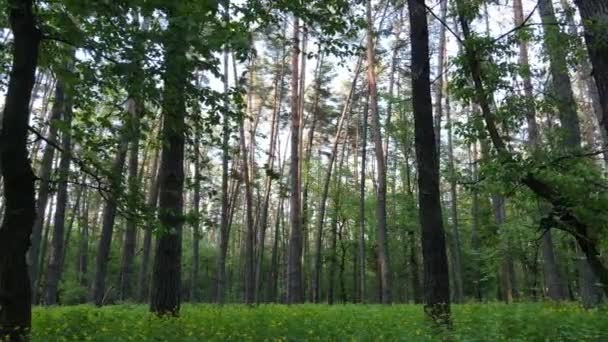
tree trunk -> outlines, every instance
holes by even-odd
[[[435,112],[433,128],[434,128],[435,144],[437,150],[438,166],[440,163],[441,137],[441,124],[443,113],[442,101],[444,93],[444,75],[443,77],[446,52],[447,54],[446,45],[446,25],[439,25],[439,37],[437,61],[437,77],[435,81]],[[448,6],[448,0],[440,0],[440,17],[443,22],[446,22]],[[458,297],[458,288],[457,293],[456,297]]]
[[[290,172],[290,220],[291,230],[289,242],[289,249],[287,277],[287,304],[303,303],[302,280],[302,269],[301,258],[302,254],[301,207],[301,187],[299,175],[299,165],[300,121],[298,79],[299,39],[299,19],[294,16],[293,29],[293,43],[291,65],[291,89],[292,93],[291,104],[291,149]]]
[[[152,233],[153,233],[151,224],[149,224],[145,227],[142,251],[142,260],[137,279],[137,298],[139,302],[143,302],[148,298],[149,292],[149,276],[148,272],[152,246]],[[159,180],[158,176],[159,172],[158,168],[159,164],[159,147],[155,147],[155,156],[152,165],[148,195],[146,205],[147,210],[149,210],[149,213],[152,217],[156,213],[156,209],[158,200],[159,184]]]
[[[36,203],[36,217],[34,223],[31,239],[31,245],[28,254],[30,269],[30,275],[32,286],[32,301],[35,305],[38,301],[38,287],[40,270],[38,261],[40,257],[40,248],[46,208],[50,191],[50,181],[53,164],[55,149],[51,144],[47,143],[44,150],[42,160],[38,174],[40,181]],[[64,111],[64,95],[63,82],[60,80],[56,82],[54,103],[52,108],[48,134],[46,139],[51,142],[55,142],[57,135],[57,126],[52,123],[60,119]]]
[[[608,39],[608,5],[605,0],[575,0],[575,3],[579,9],[585,31],[585,40],[591,63],[593,67],[592,73],[596,84],[602,109],[602,119],[600,124],[608,135],[608,59],[605,58],[608,56],[608,44],[605,43]]]
[[[360,302],[365,304],[366,292],[366,273],[365,238],[366,225],[365,214],[365,194],[366,188],[365,184],[366,180],[367,143],[369,100],[369,92],[366,92],[365,100],[362,114],[361,153],[361,161],[359,197],[359,231],[358,248],[359,260]]]
[[[543,263],[545,278],[545,286],[547,289],[547,294],[550,299],[557,301],[566,299],[566,293],[557,267],[555,254],[554,251],[551,230],[546,230],[544,233],[542,243]]]
[[[102,224],[101,233],[97,250],[95,275],[93,283],[92,294],[94,304],[98,306],[103,306],[106,293],[106,286],[105,282],[106,278],[114,224],[117,210],[119,192],[126,155],[128,147],[129,134],[127,127],[123,127],[118,150],[112,165],[109,183],[110,185],[110,191],[107,195],[102,215]]]
[[[472,260],[473,286],[474,295],[477,301],[481,302],[483,298],[482,293],[481,255],[481,245],[479,236],[480,232],[480,208],[479,189],[475,184],[472,189],[472,195],[471,214],[472,218],[471,237]],[[474,141],[472,145],[472,154],[469,159],[471,166],[472,181],[476,183],[479,181],[478,168],[478,156],[477,141]]]
[[[194,160],[193,201],[193,211],[194,221],[192,225],[193,232],[192,241],[192,268],[190,288],[190,302],[198,302],[200,299],[198,292],[199,281],[200,255],[201,225],[200,224],[201,220],[200,205],[201,196],[200,151],[199,131],[195,130],[194,144],[193,148]]]
[[[71,160],[71,155],[72,145],[70,128],[71,130],[72,114],[71,101],[67,100],[66,102],[62,120],[66,127],[62,135],[62,148],[59,166],[59,179],[57,191],[57,204],[55,212],[51,252],[47,269],[45,292],[45,297],[46,305],[53,305],[58,304],[58,288],[62,270],[62,262],[64,251],[65,219],[68,202],[68,185],[69,171]]]
[[[230,137],[230,124],[228,110],[227,106],[223,115],[222,130],[222,172],[221,191],[222,195],[221,200],[221,217],[219,241],[219,252],[217,260],[216,289],[215,302],[221,304],[224,302],[226,281],[226,257],[228,249],[228,243],[230,228],[228,216],[229,204],[228,183],[230,151],[229,145]],[[228,60],[229,52],[227,43],[224,48],[223,59],[224,75],[223,73],[224,94],[228,94],[229,87],[228,74]],[[230,17],[229,9],[230,5],[230,0],[223,0],[223,20],[228,24]]]
[[[253,205],[253,199],[251,182],[252,180],[249,167],[250,163],[248,149],[246,142],[245,131],[245,118],[243,118],[239,127],[242,163],[242,178],[244,179],[245,191],[246,220],[245,223],[246,228],[245,247],[245,251],[244,298],[245,304],[253,304],[254,300],[254,245],[255,239]],[[254,78],[254,60],[250,65],[249,76],[250,74],[247,107],[248,116],[251,114],[252,108],[253,82]]]
[[[371,9],[371,0],[366,0],[367,8],[366,14],[367,18],[367,67],[369,99],[369,106],[372,123],[372,135],[375,149],[376,161],[378,172],[378,183],[376,209],[377,220],[378,252],[382,290],[382,304],[391,304],[390,264],[388,246],[388,237],[386,219],[386,191],[387,193],[385,160],[384,156],[380,120],[380,115],[378,109],[378,98],[375,65],[376,67],[375,59],[374,32]]]
[[[450,299],[448,267],[441,209],[439,189],[439,171],[436,144],[433,128],[433,115],[430,88],[429,69],[428,28],[424,0],[408,0],[408,6],[410,15],[412,71],[412,101],[415,125],[415,138],[418,173],[419,201],[419,217],[421,225],[424,267],[425,301],[425,313],[438,324],[450,325]]]
[[[129,193],[128,206],[131,212],[127,219],[127,224],[124,236],[120,275],[120,298],[123,301],[133,298],[133,280],[137,231],[137,225],[138,221],[136,215],[138,206],[139,190],[138,162],[139,154],[139,117],[142,109],[138,100],[132,96],[128,99],[127,110],[131,116],[130,121],[128,126],[130,130],[130,145],[128,171],[128,180]]]
[[[87,275],[88,271],[88,256],[89,234],[89,202],[90,204],[89,196],[90,196],[88,191],[84,190],[82,205],[80,228],[80,232],[77,256],[77,268],[76,277],[79,284],[83,287],[88,287],[88,279]]]
[[[159,175],[159,219],[164,231],[158,237],[153,267],[153,272],[150,310],[158,315],[179,315],[180,306],[182,241],[183,210],[184,160],[186,102],[184,91],[185,86],[188,82],[189,71],[186,65],[186,48],[182,41],[174,39],[184,31],[183,23],[174,16],[177,8],[171,8],[168,13],[169,21],[168,32],[170,36],[165,43],[166,55],[165,63],[166,67],[164,78],[165,82],[163,105],[164,120],[160,170]]]
[[[5,211],[0,233],[0,336],[6,336],[8,341],[18,341],[27,340],[31,323],[31,289],[26,258],[30,236],[36,213],[35,203],[34,176],[28,157],[27,146],[27,138],[29,115],[28,107],[35,78],[40,40],[40,33],[37,28],[31,0],[8,0],[8,17],[14,38],[12,47],[13,61],[4,106],[2,121],[0,164],[4,185]]]
[[[453,246],[452,246],[455,293],[454,299],[455,303],[462,303],[464,298],[463,289],[463,278],[461,259],[462,261],[462,255],[460,238],[458,214],[458,200],[456,178],[456,174],[454,164],[453,137],[450,102],[449,101],[449,95],[446,90],[445,99],[446,97],[446,106],[445,110],[447,127],[448,142],[447,146],[448,150],[448,174],[450,186],[450,213],[452,233],[452,238]]]

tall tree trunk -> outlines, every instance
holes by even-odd
[[[1,135],[0,164],[4,187],[5,211],[0,233],[0,336],[6,336],[9,341],[27,340],[31,323],[31,289],[26,256],[35,215],[34,175],[29,161],[26,142],[27,138],[29,115],[28,107],[34,82],[40,42],[40,35],[33,12],[31,0],[8,0],[8,17],[14,38],[12,47],[13,61],[4,106]]]
[[[127,110],[130,114],[129,129],[130,145],[128,169],[128,183],[129,191],[128,208],[130,208],[130,214],[127,218],[127,224],[124,236],[120,275],[120,298],[124,301],[133,298],[133,279],[135,259],[135,253],[137,233],[137,219],[136,215],[138,206],[139,190],[138,162],[139,154],[139,123],[141,110],[139,100],[131,96],[128,101]]]
[[[408,6],[410,15],[412,72],[412,98],[415,126],[415,138],[418,173],[419,201],[419,219],[421,224],[424,267],[425,301],[425,313],[439,324],[450,324],[450,299],[448,267],[439,190],[439,171],[436,144],[433,128],[433,116],[429,74],[430,70],[428,40],[428,27],[424,0],[408,0]]]
[[[190,288],[190,301],[195,302],[199,301],[200,297],[198,293],[199,281],[200,259],[200,253],[201,227],[200,223],[201,219],[200,205],[201,195],[200,152],[201,154],[200,148],[199,133],[197,129],[195,133],[193,151],[194,157],[193,206],[192,210],[194,218],[194,221],[192,225],[193,232],[192,241],[192,268]]]
[[[106,278],[113,232],[114,223],[115,221],[123,169],[125,162],[128,147],[129,133],[127,127],[123,126],[117,153],[113,162],[109,181],[110,189],[106,199],[102,214],[102,224],[97,251],[95,273],[92,288],[92,297],[95,305],[102,306],[106,295]]]
[[[228,248],[228,243],[230,228],[228,216],[229,206],[228,182],[229,168],[228,162],[230,157],[230,149],[229,145],[230,135],[230,124],[228,110],[228,106],[226,106],[222,124],[222,163],[221,200],[221,210],[219,242],[219,252],[217,260],[216,289],[215,301],[220,304],[224,302],[226,281],[226,259]],[[222,77],[224,86],[224,94],[228,94],[229,85],[228,76],[228,64],[229,48],[226,43],[223,53],[223,63],[224,73]],[[230,17],[230,0],[223,0],[223,20],[228,24]]]
[[[169,19],[168,36],[165,42],[166,56],[165,63],[163,111],[164,117],[163,133],[159,179],[159,219],[164,232],[158,236],[153,267],[153,272],[150,310],[159,315],[178,315],[180,308],[182,241],[183,209],[184,165],[185,128],[186,102],[184,89],[188,81],[189,72],[186,65],[186,46],[178,38],[183,31],[185,24],[176,17],[177,7],[170,9],[168,15]]]
[[[79,284],[83,287],[88,287],[88,279],[87,275],[88,271],[88,258],[89,236],[89,210],[90,196],[88,191],[84,188],[84,192],[82,202],[81,219],[79,224],[80,228],[77,256],[77,268],[76,277]]]
[[[299,175],[299,162],[300,124],[298,71],[299,47],[299,19],[294,16],[293,29],[293,41],[291,65],[291,89],[292,93],[291,102],[291,148],[290,171],[290,223],[291,229],[289,241],[289,248],[287,278],[287,304],[303,303],[302,274],[302,263],[301,258],[302,254],[301,207],[301,187]]]
[[[244,299],[246,304],[252,304],[254,301],[254,246],[255,238],[254,225],[253,202],[250,168],[250,160],[248,156],[249,152],[246,142],[245,131],[245,118],[243,118],[239,127],[242,163],[242,177],[244,181],[245,189],[245,195],[246,219],[245,224],[246,228],[245,249]],[[253,59],[250,65],[249,76],[250,74],[247,107],[248,115],[246,117],[250,115],[252,111],[252,102],[255,61]]]
[[[456,174],[454,164],[453,137],[450,102],[449,101],[449,95],[446,90],[445,98],[446,102],[445,110],[447,127],[448,133],[447,131],[448,166],[448,174],[450,186],[450,213],[452,233],[452,243],[453,265],[455,292],[454,301],[457,303],[462,303],[464,298],[463,289],[463,276],[461,260],[462,260],[462,255],[460,238],[458,212],[458,198],[456,178]]]
[[[361,165],[359,187],[359,232],[358,243],[359,265],[359,285],[360,295],[359,299],[361,303],[365,303],[366,293],[366,263],[365,242],[366,220],[365,207],[366,177],[367,145],[369,102],[369,92],[366,92],[366,94],[361,115],[362,122],[361,145]]]
[[[434,128],[435,141],[435,145],[437,149],[437,157],[440,164],[441,134],[441,124],[443,113],[442,101],[444,93],[444,75],[443,77],[445,60],[447,51],[446,46],[446,26],[441,24],[439,26],[439,37],[437,61],[437,77],[435,81],[435,112],[433,128]],[[443,22],[446,22],[448,6],[448,0],[440,0],[440,17]]]
[[[40,248],[46,208],[50,191],[50,181],[55,153],[55,147],[47,143],[44,150],[42,159],[38,173],[38,177],[40,181],[36,203],[36,217],[34,223],[31,239],[31,245],[28,254],[30,269],[30,275],[32,286],[32,303],[37,304],[39,276],[40,271],[38,266],[38,262],[40,254]],[[54,121],[61,119],[64,109],[64,95],[63,82],[60,80],[56,82],[54,101],[52,109],[48,134],[46,139],[51,142],[55,142],[57,137],[57,126],[53,124]]]
[[[139,302],[143,302],[148,298],[149,290],[149,272],[148,272],[150,261],[152,246],[152,238],[153,228],[151,224],[148,222],[144,230],[144,236],[142,250],[142,258],[137,280],[137,298]],[[159,155],[160,147],[156,146],[154,154],[155,154],[152,165],[148,195],[146,203],[146,207],[151,216],[155,216],[158,199],[159,185],[158,169],[159,163]]]
[[[585,40],[591,63],[593,67],[592,73],[596,84],[602,109],[602,119],[600,123],[608,135],[608,59],[605,58],[608,54],[608,44],[605,43],[608,39],[608,4],[603,0],[575,0],[575,3],[579,9],[585,31]]]
[[[62,270],[62,262],[64,250],[65,221],[66,211],[68,203],[68,185],[69,171],[71,160],[71,155],[72,145],[71,138],[72,106],[70,100],[66,100],[65,108],[62,120],[66,128],[62,136],[62,148],[59,166],[59,179],[57,191],[57,203],[54,220],[54,226],[51,251],[47,271],[45,291],[45,297],[46,305],[54,305],[58,303],[58,288]]]
[[[473,257],[472,256],[473,289],[476,300],[480,302],[482,301],[482,285],[481,262],[481,246],[479,234],[480,234],[480,207],[479,190],[477,185],[474,185],[471,192],[472,199],[471,210],[472,225],[471,230],[471,246]],[[472,143],[471,156],[469,159],[471,167],[471,177],[473,182],[476,183],[479,181],[478,162],[477,164],[478,156],[477,140]]]
[[[367,76],[369,96],[369,107],[372,123],[371,128],[375,151],[378,173],[376,210],[377,220],[378,252],[382,290],[382,304],[390,304],[391,300],[390,267],[388,244],[388,237],[386,219],[386,194],[387,190],[386,179],[386,171],[379,112],[375,64],[374,25],[372,18],[371,0],[366,0],[367,8],[366,14],[367,20]]]

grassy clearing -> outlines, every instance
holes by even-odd
[[[277,341],[435,341],[439,340],[466,341],[608,341],[608,307],[587,311],[574,304],[535,303],[531,304],[470,304],[453,306],[455,328],[451,332],[437,331],[425,320],[421,307],[416,305],[397,305],[388,307],[377,305],[303,305],[290,307],[282,305],[264,305],[252,308],[241,305],[229,305],[222,307],[211,305],[184,305],[180,318],[159,318],[149,314],[145,305],[125,305],[105,307],[100,309],[89,306],[76,306],[45,308],[35,308],[33,315],[33,341]]]

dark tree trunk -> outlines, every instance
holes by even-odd
[[[601,104],[603,116],[600,125],[608,135],[608,59],[605,57],[608,56],[608,45],[606,42],[608,39],[608,3],[604,0],[575,0],[575,3],[579,9],[585,31],[585,40],[591,63],[593,67],[592,74],[595,80]]]
[[[303,303],[302,274],[302,267],[301,258],[302,254],[301,207],[301,187],[299,173],[300,157],[299,159],[300,125],[299,99],[298,82],[299,38],[299,19],[294,16],[293,29],[293,41],[291,67],[291,89],[292,93],[291,100],[291,148],[290,171],[290,223],[291,229],[289,241],[289,250],[287,270],[287,296],[286,300],[288,304]]]
[[[35,305],[37,303],[39,276],[40,271],[38,261],[40,257],[40,248],[46,208],[50,192],[50,181],[55,151],[55,147],[47,143],[44,150],[42,159],[38,173],[40,184],[38,190],[38,196],[36,202],[36,217],[31,238],[31,245],[28,254],[30,269],[30,275],[32,286],[32,300]],[[64,89],[61,81],[57,81],[55,89],[55,95],[54,102],[49,123],[49,128],[47,138],[48,141],[55,142],[57,135],[57,126],[53,124],[53,121],[61,119],[64,109]]]
[[[139,118],[141,110],[139,101],[133,97],[128,98],[128,106],[127,110],[130,115],[130,119],[128,127],[130,131],[129,137],[130,141],[129,159],[128,166],[128,208],[130,208],[130,214],[127,218],[127,223],[124,235],[120,276],[120,284],[119,288],[121,300],[125,301],[133,298],[133,280],[137,231],[137,217],[135,216],[138,211],[139,185],[138,167],[139,149]]]
[[[2,124],[0,160],[4,189],[5,212],[0,230],[0,336],[6,336],[8,341],[16,341],[27,340],[31,323],[31,289],[26,256],[30,243],[30,236],[35,218],[34,175],[29,161],[26,142],[27,138],[29,115],[28,108],[34,83],[39,49],[40,35],[32,9],[32,0],[8,0],[8,15],[14,38],[12,47],[13,61],[4,106]]]
[[[166,55],[166,69],[164,77],[165,85],[163,104],[164,121],[160,170],[159,175],[159,219],[164,232],[158,236],[153,267],[153,272],[150,310],[159,315],[169,314],[178,316],[180,308],[181,265],[182,249],[183,202],[185,125],[186,107],[184,89],[188,81],[188,71],[186,65],[186,48],[180,40],[174,38],[180,36],[184,24],[174,17],[174,9],[168,12],[169,20],[168,37],[165,43]]]
[[[419,216],[421,227],[424,265],[425,307],[426,314],[439,324],[450,324],[450,299],[448,267],[439,193],[439,174],[436,144],[433,128],[433,117],[429,75],[430,70],[428,40],[428,27],[424,0],[408,0],[408,6],[410,15],[412,63],[412,98],[415,126],[415,139],[418,170],[419,204]]]
[[[55,212],[51,252],[48,265],[47,271],[45,291],[45,305],[54,305],[58,303],[58,288],[61,277],[63,256],[65,247],[64,242],[66,215],[66,211],[68,203],[68,185],[69,171],[71,160],[71,155],[72,145],[70,128],[71,130],[72,114],[71,101],[66,101],[66,104],[62,120],[66,127],[62,137],[62,149],[59,166],[59,179],[57,191],[57,204]]]

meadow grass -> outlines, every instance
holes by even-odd
[[[576,304],[531,303],[509,304],[490,303],[457,305],[452,306],[454,327],[449,331],[437,329],[424,317],[422,307],[418,305],[395,305],[391,306],[371,305],[262,305],[251,307],[240,305],[219,306],[206,304],[182,306],[180,318],[160,318],[150,314],[146,305],[120,305],[97,308],[88,305],[42,308],[34,308],[32,335],[33,341],[288,341],[531,341],[608,341],[608,307],[586,311]]]

